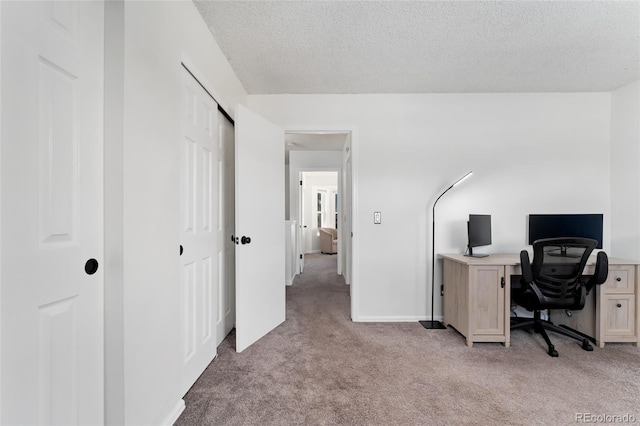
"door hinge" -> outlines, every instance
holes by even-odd
[[[505,286],[505,278],[503,277],[501,277],[501,288],[504,288]]]
[[[301,179],[300,181],[300,186],[304,185],[303,184],[303,182]]]
[[[303,259],[303,255],[301,254],[299,255],[300,259]]]

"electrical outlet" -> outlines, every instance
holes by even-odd
[[[374,224],[381,224],[381,212],[374,212]]]

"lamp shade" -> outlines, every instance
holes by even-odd
[[[461,183],[473,174],[473,171],[470,171],[462,177],[453,184],[452,187],[454,187],[460,184]]]

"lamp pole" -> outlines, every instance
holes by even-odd
[[[437,203],[443,195],[466,179],[471,176],[473,172],[469,170],[469,172],[457,180],[438,196],[433,205],[432,210],[432,248],[431,271],[431,320],[419,321],[422,326],[427,329],[444,329],[446,328],[442,322],[434,320],[435,288],[435,215]]]

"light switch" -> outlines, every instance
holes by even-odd
[[[381,224],[381,212],[374,212],[374,224]]]

